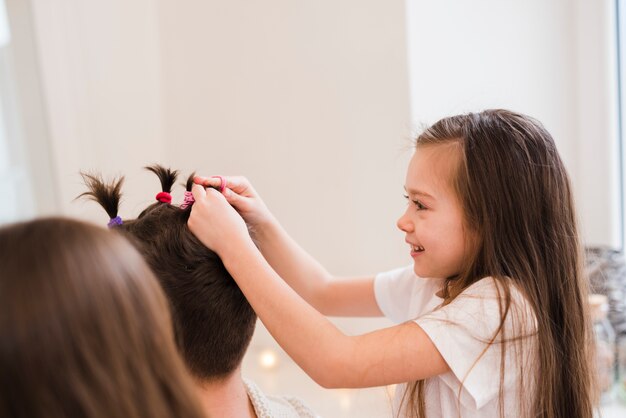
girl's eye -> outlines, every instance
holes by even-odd
[[[417,200],[413,200],[413,202],[418,210],[423,210],[427,209],[421,202]]]
[[[411,200],[411,201],[416,207],[418,211],[427,209],[420,201],[416,200]],[[409,200],[409,196],[408,195],[404,195],[404,198],[408,200]]]

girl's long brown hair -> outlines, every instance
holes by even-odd
[[[136,417],[165,418],[182,417],[197,418],[202,416],[200,405],[194,396],[194,387],[176,350],[168,305],[159,285],[147,265],[130,243],[120,235],[82,222],[60,218],[51,218],[17,224],[0,229],[0,417]]]
[[[590,324],[586,310],[587,283],[582,272],[582,255],[570,182],[552,137],[539,122],[527,116],[504,110],[488,110],[442,119],[427,129],[416,139],[416,147],[455,143],[460,153],[459,163],[453,181],[453,185],[465,214],[466,228],[473,233],[469,244],[473,250],[466,261],[466,266],[458,275],[447,280],[443,290],[444,304],[449,303],[472,284],[485,277],[493,277],[498,285],[501,320],[500,327],[489,344],[502,344],[500,365],[504,365],[506,342],[520,342],[519,336],[504,336],[504,322],[511,309],[510,283],[517,287],[527,300],[536,318],[537,330],[533,346],[536,375],[527,377],[532,383],[524,397],[533,396],[528,416],[551,418],[591,417],[595,398],[592,381],[591,361],[593,350]],[[424,380],[408,385],[405,394],[410,415],[425,417]],[[503,396],[504,367],[501,367],[500,415],[504,415]]]

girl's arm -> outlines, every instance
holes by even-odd
[[[272,222],[255,232],[255,241],[264,257],[277,274],[283,279],[301,296],[322,314],[332,316],[383,316],[374,297],[374,277],[361,277],[341,278],[332,276],[323,266],[293,240],[278,222]]]
[[[195,202],[189,222],[189,227],[203,243],[217,252],[263,323],[277,341],[302,369],[319,384],[325,387],[369,387],[418,380],[444,373],[450,369],[427,335],[418,325],[412,322],[358,336],[346,336],[322,315],[304,301],[280,278],[254,246],[243,221],[218,192],[210,189],[206,191],[201,187],[194,187]]]
[[[383,316],[374,297],[374,277],[361,277],[341,278],[333,276],[316,260],[294,241],[269,211],[247,179],[243,177],[224,177],[225,187],[224,195],[229,203],[237,210],[247,223],[259,249],[272,268],[301,296],[310,304],[323,314],[331,316]],[[214,178],[196,177],[194,181],[205,186],[220,187],[222,179]]]

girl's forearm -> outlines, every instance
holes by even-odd
[[[280,278],[250,241],[228,255],[221,256],[224,264],[270,333],[300,367],[320,385],[325,386],[332,384],[328,381],[328,370],[336,370],[339,359],[346,358],[345,351],[350,349],[351,340],[334,326],[330,321],[308,304]]]
[[[278,275],[284,280],[302,297],[318,311],[327,316],[353,316],[376,317],[382,315],[374,296],[374,276],[346,277],[341,278],[332,276],[326,269],[295,242],[279,224],[274,220],[255,230],[254,235],[260,250],[267,261]]]

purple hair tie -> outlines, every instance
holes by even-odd
[[[123,223],[123,222],[120,216],[116,216],[115,218],[111,218],[111,220],[107,223],[108,228],[113,228],[111,227],[122,225]]]
[[[180,206],[181,209],[185,209],[190,206],[195,202],[192,192],[188,191],[185,191],[184,194],[184,201]]]

